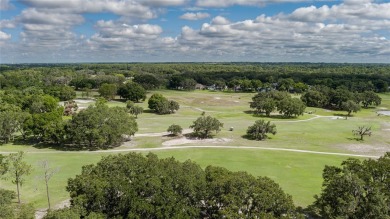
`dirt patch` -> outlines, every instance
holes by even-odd
[[[146,133],[136,134],[133,136],[138,137],[152,137],[167,136],[171,133],[167,132],[160,132],[158,133]],[[182,134],[187,134],[192,132],[192,129],[184,129],[182,132]]]
[[[382,155],[387,152],[390,151],[390,145],[384,145],[379,146],[366,144],[351,144],[343,146],[346,149],[350,151],[355,152],[362,154],[367,154]]]
[[[66,199],[68,200],[65,200],[58,204],[53,207],[52,210],[62,209],[70,206],[70,199]],[[35,219],[41,219],[47,214],[47,210],[49,209],[38,209],[35,213]]]
[[[232,141],[232,139],[224,138],[206,139],[192,139],[185,137],[181,137],[183,138],[174,139],[166,141],[161,144],[164,146],[171,146],[187,144],[206,144],[204,143],[213,144],[218,144],[230,142]]]

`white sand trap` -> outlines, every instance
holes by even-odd
[[[187,144],[194,144],[211,143],[213,144],[218,143],[226,143],[232,141],[232,139],[224,138],[206,139],[189,139],[185,137],[182,137],[182,138],[170,140],[166,141],[161,144],[164,146],[171,146]]]
[[[222,99],[219,97],[214,97],[214,99],[218,100]]]
[[[381,111],[377,111],[378,116],[379,115],[383,115],[390,116],[390,110],[385,111],[385,110]]]
[[[347,145],[344,147],[350,151],[361,153],[367,153],[382,154],[390,150],[390,146],[385,146],[387,145],[382,146],[378,146],[366,144],[349,144],[351,145]]]

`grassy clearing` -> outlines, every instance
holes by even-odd
[[[390,151],[390,116],[376,116],[376,110],[385,108],[390,109],[390,94],[381,94],[383,104],[377,108],[364,109],[346,120],[342,118],[336,119],[337,115],[346,113],[308,107],[307,112],[312,110],[313,114],[307,114],[294,119],[283,119],[276,117],[269,118],[257,117],[250,113],[249,103],[254,93],[233,93],[202,91],[189,92],[162,90],[148,93],[148,97],[156,92],[160,93],[168,98],[179,102],[181,108],[177,113],[169,115],[157,115],[148,111],[138,116],[139,133],[157,133],[166,131],[169,125],[174,124],[180,125],[184,128],[188,128],[197,117],[204,111],[209,115],[216,117],[224,124],[224,129],[215,137],[233,139],[222,145],[267,147],[311,150],[316,151],[382,155],[384,150]],[[204,149],[189,149],[161,151],[153,152],[162,157],[168,157],[172,156],[183,161],[189,159],[194,160],[202,166],[213,165],[222,166],[235,171],[247,171],[257,176],[268,176],[280,184],[284,190],[292,195],[295,203],[304,207],[313,201],[313,195],[320,192],[322,179],[321,174],[325,165],[339,165],[346,157],[330,155],[308,154],[280,151],[270,151],[243,149]],[[6,152],[22,150],[28,152],[26,160],[36,168],[22,189],[22,199],[32,203],[38,208],[46,207],[46,200],[43,180],[39,179],[42,171],[37,165],[39,161],[47,159],[52,167],[61,167],[60,172],[55,175],[50,183],[53,205],[68,198],[68,194],[65,190],[67,179],[80,173],[82,165],[96,163],[103,154],[90,152],[63,152],[45,148],[40,150],[32,146],[7,144],[0,147],[0,152]],[[242,138],[248,126],[253,124],[258,119],[270,120],[276,124],[278,133],[266,141],[252,141]],[[131,147],[138,148],[149,148],[160,147],[166,137],[136,137],[130,145],[119,147],[120,150]],[[363,142],[355,140],[351,131],[361,125],[372,126],[374,135]],[[0,181],[0,187],[14,190],[14,185],[7,181]],[[125,106],[125,102],[111,101],[108,106]],[[147,101],[136,104],[147,109]],[[351,150],[350,146],[366,149]],[[234,127],[234,131],[228,131],[229,127]],[[316,115],[329,117],[316,118]]]
[[[339,165],[345,157],[322,155],[305,154],[289,152],[261,151],[246,149],[183,149],[181,150],[157,151],[153,152],[163,158],[172,156],[181,161],[190,159],[198,163],[203,167],[210,165],[222,166],[234,171],[246,171],[256,176],[267,176],[279,183],[286,192],[292,195],[296,204],[304,207],[313,201],[313,195],[320,192],[322,180],[321,176],[324,165]],[[67,179],[80,173],[82,165],[93,164],[100,160],[102,156],[106,156],[111,153],[104,154],[94,153],[53,152],[55,153],[37,154],[30,153],[26,155],[26,161],[34,166],[34,171],[28,178],[21,191],[22,196],[22,200],[31,202],[38,208],[43,208],[47,206],[44,183],[42,177],[43,172],[38,163],[43,160],[48,160],[51,167],[60,168],[59,172],[53,176],[50,182],[50,190],[53,204],[58,203],[70,197],[65,190]],[[10,189],[14,189],[15,186],[8,181],[0,181],[0,187]]]

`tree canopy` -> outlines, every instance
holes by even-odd
[[[118,95],[125,99],[130,100],[136,102],[144,101],[146,98],[146,90],[140,85],[136,83],[126,83],[118,88]]]
[[[170,114],[176,112],[178,109],[179,111],[180,106],[178,102],[171,100],[169,100],[162,95],[163,94],[155,93],[149,98],[148,103],[148,108],[152,110],[159,114]]]
[[[194,135],[201,138],[208,138],[212,136],[212,132],[214,131],[217,133],[220,131],[223,126],[223,123],[222,123],[217,119],[213,117],[209,116],[202,115],[202,116],[197,118],[190,127],[191,128],[194,130]]]
[[[261,140],[266,139],[268,138],[267,134],[269,133],[275,135],[276,133],[276,126],[275,124],[271,124],[270,121],[258,120],[254,123],[254,125],[248,127],[247,132],[246,132],[248,137],[255,140]]]
[[[66,127],[69,143],[81,148],[86,147],[90,149],[106,148],[119,145],[123,140],[123,135],[133,135],[138,129],[135,119],[127,113],[125,108],[115,107],[110,108],[102,103],[95,106],[91,106],[72,117]]]
[[[81,209],[80,214],[87,217],[94,213],[109,218],[219,218],[223,217],[232,218],[287,218],[292,218],[296,215],[291,196],[284,193],[277,183],[266,177],[256,177],[244,172],[233,172],[224,168],[208,166],[204,171],[199,165],[190,161],[179,162],[172,158],[159,159],[153,154],[144,155],[133,153],[122,155],[112,155],[105,157],[95,165],[84,166],[81,174],[69,179],[67,189],[70,193],[72,205],[71,209]]]
[[[349,218],[353,219],[368,218],[381,218],[386,219],[390,218],[390,178],[389,174],[390,166],[390,153],[388,152],[377,160],[371,159],[361,161],[354,158],[350,158],[343,162],[340,167],[330,166],[326,166],[323,172],[323,188],[321,194],[315,197],[315,201],[311,208],[316,215],[322,218]]]

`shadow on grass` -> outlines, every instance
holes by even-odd
[[[144,109],[143,112],[144,113],[156,114],[157,113],[153,110],[149,109]]]
[[[256,139],[251,136],[247,134],[243,135],[241,137],[248,140],[260,141],[264,141],[268,139],[272,139],[273,138],[267,135],[267,137],[263,139],[259,140],[261,139]]]
[[[264,113],[255,113],[254,111],[250,110],[245,110],[247,111],[242,111],[246,114],[252,115],[254,117],[258,118],[275,119],[293,119],[297,117],[287,117],[283,115],[279,114],[272,114],[269,116],[268,116]]]
[[[119,146],[121,145],[116,145],[104,148],[93,147],[93,148],[88,147],[84,146],[84,147],[77,146],[74,144],[57,144],[42,142],[36,140],[31,138],[32,139],[24,139],[18,138],[20,139],[15,139],[13,142],[14,145],[23,145],[30,146],[37,149],[51,149],[59,151],[88,151],[105,150],[112,149]]]
[[[358,137],[353,138],[351,137],[350,137],[346,139],[349,139],[347,140],[354,141],[363,142],[364,140],[365,139],[362,140]]]

